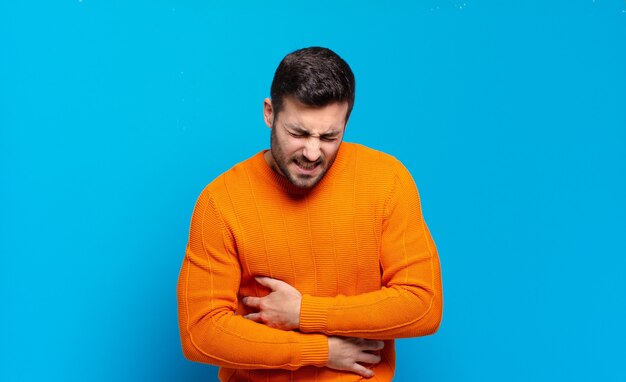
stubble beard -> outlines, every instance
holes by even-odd
[[[275,131],[275,126],[273,126],[271,130],[271,142],[270,149],[274,164],[277,166],[281,174],[286,177],[289,182],[295,186],[304,189],[308,189],[312,188],[320,182],[328,170],[334,162],[334,158],[327,162],[323,156],[315,164],[321,167],[320,173],[314,177],[307,175],[296,175],[289,170],[288,165],[294,163],[303,167],[311,166],[313,163],[302,156],[288,158],[283,151],[277,139]]]

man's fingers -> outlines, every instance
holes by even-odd
[[[242,303],[247,306],[249,307],[256,308],[258,309],[260,306],[261,298],[257,297],[245,297],[242,299]]]
[[[378,355],[370,353],[364,352],[357,357],[357,362],[362,363],[373,364],[377,364],[381,361],[381,357]]]
[[[283,282],[279,280],[268,277],[255,277],[255,280],[260,284],[272,290],[273,291],[279,288],[284,282]]]
[[[351,369],[348,371],[351,371],[366,378],[370,378],[374,375],[373,371],[357,363],[355,363]]]
[[[349,338],[348,340],[358,346],[360,349],[368,351],[373,351],[382,350],[384,347],[384,341],[376,340],[369,340],[361,338]]]
[[[364,340],[362,344],[360,344],[360,347],[364,350],[371,351],[375,351],[382,350],[384,347],[384,343],[383,341],[371,340]]]
[[[328,337],[328,357],[327,366],[332,369],[349,371],[365,378],[370,378],[374,376],[374,371],[363,365],[372,364],[378,364],[381,360],[381,356],[371,352],[382,349],[384,345],[384,341],[370,340],[359,338],[331,337]]]
[[[252,321],[262,323],[260,315],[260,313],[251,313],[249,314],[244,316],[244,318],[245,318]]]

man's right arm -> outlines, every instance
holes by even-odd
[[[187,250],[180,274],[177,287],[179,323],[183,352],[189,360],[232,368],[247,369],[285,369],[294,370],[300,367],[310,365],[347,371],[371,378],[372,372],[360,363],[377,363],[381,358],[369,352],[382,349],[383,342],[339,337],[328,337],[323,334],[305,334],[298,332],[275,329],[235,314],[238,302],[237,295],[241,279],[241,268],[239,264],[233,239],[225,228],[218,209],[205,189],[199,198],[193,213]]]
[[[276,368],[293,370],[306,365],[325,366],[328,360],[328,337],[322,334],[307,334],[270,328],[235,314],[238,302],[237,295],[241,278],[241,271],[236,252],[234,241],[225,227],[218,210],[206,189],[199,198],[193,213],[186,255],[180,273],[177,290],[178,300],[179,326],[184,355],[190,360],[233,368],[248,368],[253,369]]]

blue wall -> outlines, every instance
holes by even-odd
[[[298,7],[280,3],[209,1],[3,1],[0,6],[0,277],[2,312],[0,316],[0,381],[213,381],[217,369],[185,361],[181,353],[177,329],[175,286],[186,243],[189,221],[195,199],[205,184],[237,162],[269,146],[269,131],[262,122],[262,99],[267,96],[274,69],[284,54],[303,46],[331,46],[351,64],[357,77],[357,100],[346,138],[396,155],[411,170],[421,192],[425,216],[439,248],[443,268],[445,307],[443,324],[436,336],[399,341],[398,381],[479,381],[626,380],[624,340],[626,335],[626,2],[614,0],[516,1],[401,1],[392,6],[376,1],[314,1]]]

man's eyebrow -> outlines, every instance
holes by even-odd
[[[297,133],[303,133],[308,134],[308,131],[298,125],[289,124],[285,124],[285,126],[291,130],[292,130]]]
[[[298,125],[290,124],[285,124],[285,128],[286,127],[290,130],[291,130],[295,133],[301,134],[310,135],[309,131],[303,128]],[[340,134],[340,130],[334,129],[332,130],[327,132],[319,135],[325,137],[329,137],[334,136]]]

